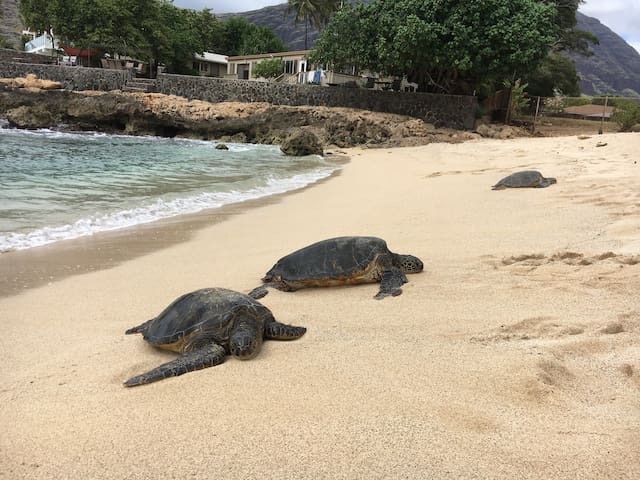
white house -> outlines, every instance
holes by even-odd
[[[36,37],[32,34],[34,38],[30,41],[26,43],[24,48],[25,52],[51,56],[56,54],[59,47],[57,39],[53,39],[48,33]],[[27,33],[31,35],[31,32]]]
[[[195,54],[193,64],[193,69],[199,72],[199,75],[203,76],[218,77],[222,77],[227,73],[228,57],[223,55],[209,52],[204,52],[203,55]]]

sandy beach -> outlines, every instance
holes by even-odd
[[[463,143],[388,149],[347,149],[350,160],[339,175],[310,188],[236,212],[128,260],[99,263],[101,267],[0,296],[0,318],[2,322],[0,378],[0,479],[74,479],[220,478],[225,479],[640,479],[640,133],[505,140],[480,139]],[[125,336],[123,331],[154,316],[182,293],[205,287],[224,287],[248,293],[279,257],[318,240],[341,235],[372,235],[384,238],[393,252],[417,255],[426,264],[423,273],[409,276],[401,296],[376,301],[377,285],[302,290],[291,294],[274,290],[261,300],[281,322],[308,327],[306,335],[293,342],[267,341],[257,358],[245,363],[229,357],[224,364],[141,387],[123,388],[122,382],[176,356],[153,348],[137,336]],[[505,175],[521,169],[536,169],[559,180],[549,188],[494,191],[489,188]],[[111,240],[126,251],[126,237]],[[46,256],[54,247],[44,247],[36,254]]]

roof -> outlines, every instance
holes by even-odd
[[[214,63],[226,65],[228,64],[228,57],[224,55],[209,52],[205,52],[201,55],[195,53],[195,58],[199,60]]]
[[[253,60],[273,58],[294,57],[303,57],[311,52],[313,50],[301,50],[297,51],[292,51],[278,52],[262,54],[249,55],[233,56],[229,57],[229,61]]]
[[[615,109],[610,106],[596,105],[585,105],[568,107],[564,108],[564,114],[579,115],[587,117],[595,117],[599,118],[603,116],[604,111],[604,118],[609,118]]]

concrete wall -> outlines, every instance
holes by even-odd
[[[346,107],[406,115],[422,119],[437,126],[461,129],[472,129],[475,120],[476,98],[469,96],[439,95],[424,93],[411,93],[340,87],[324,87],[313,85],[297,85],[213,78],[160,74],[156,82],[156,92],[213,102],[231,101],[244,102],[265,102],[284,105],[312,105],[335,107]]]

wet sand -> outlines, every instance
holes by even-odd
[[[173,241],[96,271],[71,275],[0,298],[1,354],[0,473],[7,478],[451,478],[638,478],[640,474],[640,238],[640,134],[608,134],[584,139],[578,137],[478,141],[407,148],[347,151],[352,160],[340,175],[311,188],[226,216]],[[375,235],[385,238],[393,251],[418,255],[425,263],[425,272],[410,276],[401,296],[375,301],[377,285],[282,292],[273,290],[262,300],[281,322],[307,326],[307,335],[294,342],[267,341],[258,357],[246,363],[230,358],[222,365],[128,390],[121,382],[175,356],[152,348],[138,336],[124,336],[124,330],[156,315],[177,296],[199,288],[217,286],[248,292],[278,258],[313,241],[339,235]],[[509,172],[534,168],[559,180],[550,188],[494,191],[489,188]],[[114,239],[108,248],[135,249]],[[155,241],[140,228],[141,244]]]

